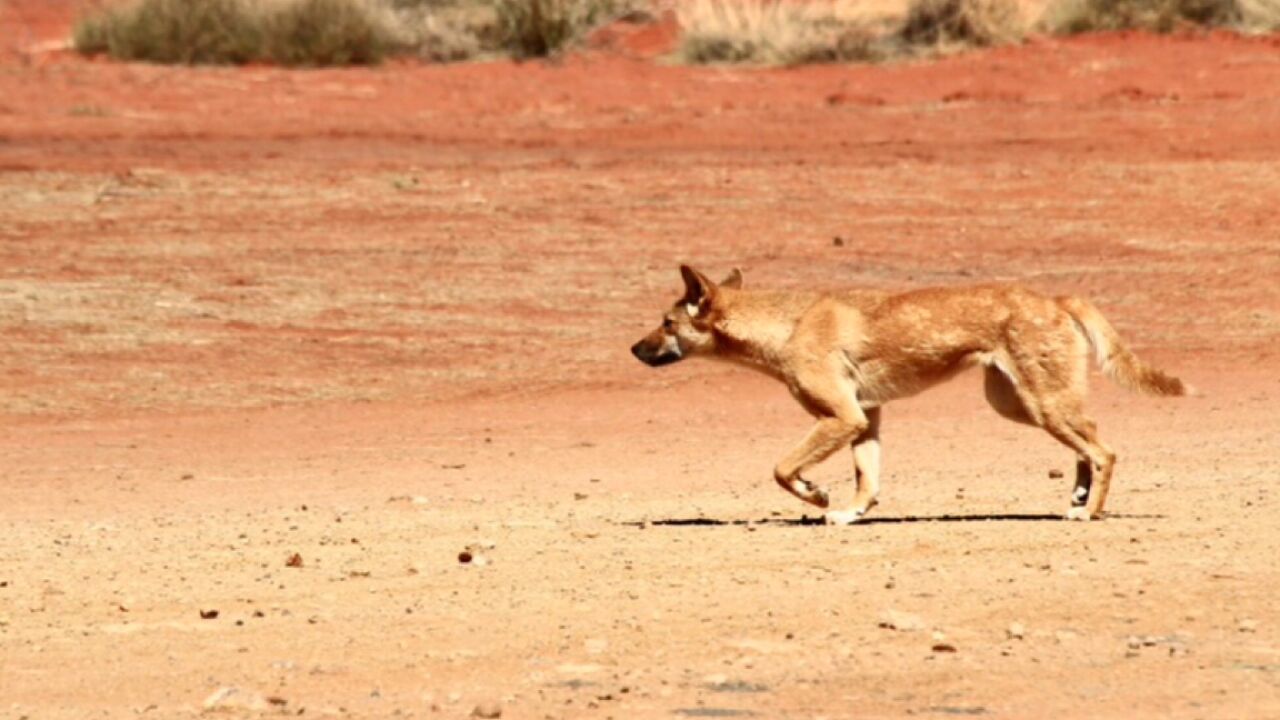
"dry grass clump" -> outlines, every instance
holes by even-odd
[[[636,9],[643,0],[133,0],[122,5],[111,6],[78,22],[74,32],[75,47],[85,54],[105,53],[118,59],[173,64],[239,64],[258,61],[291,66],[327,66],[377,63],[389,54],[413,54],[435,61],[460,60],[487,54],[521,57],[549,56],[568,48],[596,26]]]
[[[74,46],[83,53],[104,53],[119,59],[171,64],[238,64],[262,60],[285,65],[342,65],[375,63],[405,42],[387,6],[377,0],[268,0],[260,3],[249,0],[138,0],[132,3],[114,6],[81,20],[74,29]]]
[[[450,62],[470,59],[496,52],[496,38],[497,18],[493,0],[379,0],[383,6],[381,10],[384,17],[390,17],[398,39],[396,54],[412,55],[434,62]]]
[[[73,37],[75,46],[81,53],[106,53],[115,58],[174,64],[245,63],[261,56],[263,29],[260,20],[252,14],[244,0],[142,0],[129,5],[113,7],[86,18],[76,24]]]
[[[1057,34],[1074,34],[1087,32],[1137,29],[1163,33],[1186,27],[1224,28],[1247,32],[1265,32],[1280,29],[1280,0],[1065,0],[1049,10],[1043,24],[1046,31]]]
[[[897,20],[871,15],[856,0],[685,0],[677,9],[683,31],[680,54],[688,63],[737,62],[785,65],[812,62],[875,61],[965,46],[990,46],[1020,41],[1025,33],[1025,25],[1016,0],[913,0],[905,17]]]
[[[374,2],[354,2],[350,0],[293,0],[265,13],[262,23],[263,53],[265,59],[286,66],[338,66],[379,63],[390,51],[401,46],[407,39],[401,36],[394,18],[387,6]]]
[[[543,57],[556,54],[580,40],[591,30],[620,17],[643,9],[644,4],[636,0],[492,0],[497,16],[496,46],[516,57]]]
[[[878,39],[874,20],[850,0],[687,0],[677,6],[677,17],[682,30],[678,53],[684,61],[692,63],[747,63],[773,65],[881,59],[888,51]]]
[[[914,0],[898,33],[904,45],[910,47],[967,46],[986,47],[1022,41],[1025,34],[1025,25],[1018,6],[1011,0]]]

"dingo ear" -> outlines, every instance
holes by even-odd
[[[680,265],[681,274],[686,286],[685,295],[681,302],[686,306],[690,316],[696,316],[704,313],[714,297],[716,290],[716,285],[700,272],[687,265]]]
[[[724,287],[736,289],[740,289],[743,281],[743,276],[741,270],[735,267],[730,272],[728,276],[720,283],[720,287]]]

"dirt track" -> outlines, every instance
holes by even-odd
[[[220,688],[236,687],[267,713],[461,717],[490,702],[510,718],[965,716],[1280,717],[1280,533],[1276,530],[1280,379],[1280,45],[1215,38],[1107,37],[980,53],[927,64],[769,71],[670,68],[602,52],[551,65],[396,66],[358,71],[181,70],[87,62],[56,53],[12,54],[0,68],[0,718],[189,716]],[[705,364],[648,370],[626,353],[679,287],[675,264],[689,259],[717,272],[738,264],[754,286],[910,285],[1010,280],[1094,298],[1142,355],[1197,385],[1202,396],[1164,402],[1127,395],[1098,379],[1091,409],[1121,459],[1107,521],[1063,523],[1072,459],[1045,435],[998,420],[971,376],[886,410],[886,491],[868,524],[844,529],[815,525],[768,478],[773,462],[806,430],[806,418],[781,388],[753,375]],[[848,497],[846,457],[819,472]],[[485,564],[457,562],[469,546]]]

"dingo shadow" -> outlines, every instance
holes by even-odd
[[[955,515],[950,514],[922,516],[878,517],[872,516],[860,520],[854,525],[890,525],[914,523],[1011,522],[1071,522],[1061,514],[1037,513],[998,513],[990,514]],[[806,515],[798,518],[790,517],[766,518],[758,520],[735,519],[729,520],[703,517],[689,518],[669,518],[623,522],[619,524],[640,528],[651,526],[674,526],[678,527],[693,526],[820,526],[826,524],[822,516],[811,517]],[[1107,514],[1104,520],[1165,519],[1165,515],[1119,514]]]

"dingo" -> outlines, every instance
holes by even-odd
[[[1126,388],[1155,395],[1176,396],[1186,394],[1182,381],[1142,362],[1122,344],[1115,330],[1089,301],[1072,297],[1049,298],[1017,285],[928,288],[895,294],[871,289],[823,293],[741,290],[742,276],[736,268],[720,285],[688,266],[680,266],[686,293],[664,316],[661,325],[630,348],[638,359],[656,368],[692,356],[716,357],[756,368],[784,382],[801,405],[818,420],[805,438],[774,467],[775,482],[799,499],[825,509],[830,501],[826,491],[801,477],[801,473],[851,443],[854,457],[856,492],[851,508],[826,513],[829,524],[855,523],[877,502],[880,467],[880,405],[920,392],[975,364],[984,367],[986,399],[1001,416],[1042,428],[1076,453],[1079,462],[1067,518],[1085,520],[1102,516],[1117,455],[1098,439],[1095,423],[1083,413],[1089,345],[1104,374]]]

